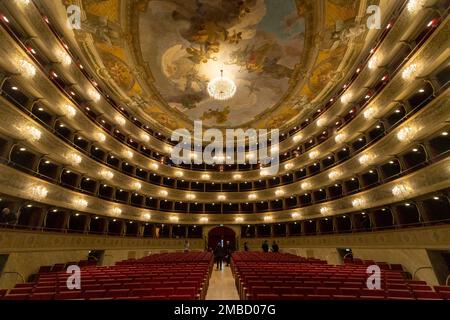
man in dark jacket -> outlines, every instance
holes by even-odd
[[[214,251],[214,256],[216,264],[217,270],[222,270],[223,264],[223,260],[225,256],[225,250],[220,242],[219,242],[216,247]]]
[[[279,247],[277,243],[275,242],[277,241],[273,241],[272,248],[272,252],[277,253],[279,252]]]
[[[268,242],[269,241],[265,240],[262,245],[262,248],[263,252],[268,253],[269,251],[269,247]]]

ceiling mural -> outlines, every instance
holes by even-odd
[[[102,72],[153,120],[170,129],[192,126],[192,121],[201,119],[207,127],[244,127],[267,128],[279,127],[297,116],[323,92],[326,84],[344,77],[339,68],[348,49],[350,41],[364,33],[364,28],[354,21],[359,9],[359,0],[81,0],[86,17],[82,23],[82,31],[78,33],[80,42],[86,41],[84,34],[90,35],[96,51],[95,56],[100,57],[103,67]],[[221,101],[212,99],[207,92],[208,81],[220,76],[222,69],[224,75],[236,82],[237,90],[235,96],[229,100]]]
[[[289,80],[302,55],[303,50],[305,23],[298,13],[295,1],[263,0],[223,0],[209,1],[187,0],[167,0],[165,1],[150,1],[146,11],[139,15],[140,42],[143,59],[148,63],[154,78],[154,86],[168,105],[184,113],[192,120],[202,119],[206,125],[238,126],[254,118],[260,113],[278,103],[289,87]],[[206,89],[209,81],[219,76],[221,71],[237,84],[237,93],[231,100],[219,101],[210,98]]]

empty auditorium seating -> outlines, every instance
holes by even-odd
[[[348,261],[343,265],[330,265],[323,261],[315,259],[308,259],[286,254],[268,254],[253,252],[249,253],[234,253],[232,261],[232,269],[235,276],[236,284],[241,299],[256,300],[326,300],[330,299],[341,300],[438,300],[450,298],[450,287],[441,286],[435,287],[435,291],[424,281],[407,280],[404,276],[403,269],[398,264],[393,267],[386,263],[379,263],[368,260],[364,261],[360,260]],[[369,289],[366,284],[368,275],[366,271],[367,265],[378,264],[381,270],[381,289],[377,290]]]
[[[43,268],[34,282],[16,285],[8,294],[0,291],[0,298],[6,300],[69,300],[73,299],[96,300],[190,300],[202,299],[205,297],[212,268],[212,254],[204,252],[193,252],[189,253],[170,253],[153,255],[137,260],[133,259],[122,261],[111,267],[100,267],[87,265],[81,269],[81,290],[69,290],[67,286],[67,279],[69,275],[64,271],[65,264],[61,264],[56,267],[56,271],[49,272],[48,268]]]

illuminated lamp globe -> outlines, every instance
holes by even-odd
[[[227,100],[232,98],[235,94],[237,89],[236,84],[232,80],[228,78],[223,76],[223,71],[221,71],[221,77],[216,78],[209,82],[207,88],[209,95],[213,98],[217,100]]]

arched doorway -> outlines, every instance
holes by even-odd
[[[232,246],[232,247],[236,248],[236,233],[230,228],[220,226],[222,227],[216,227],[210,230],[208,234],[208,248],[214,249],[222,239],[225,244],[228,240]]]

